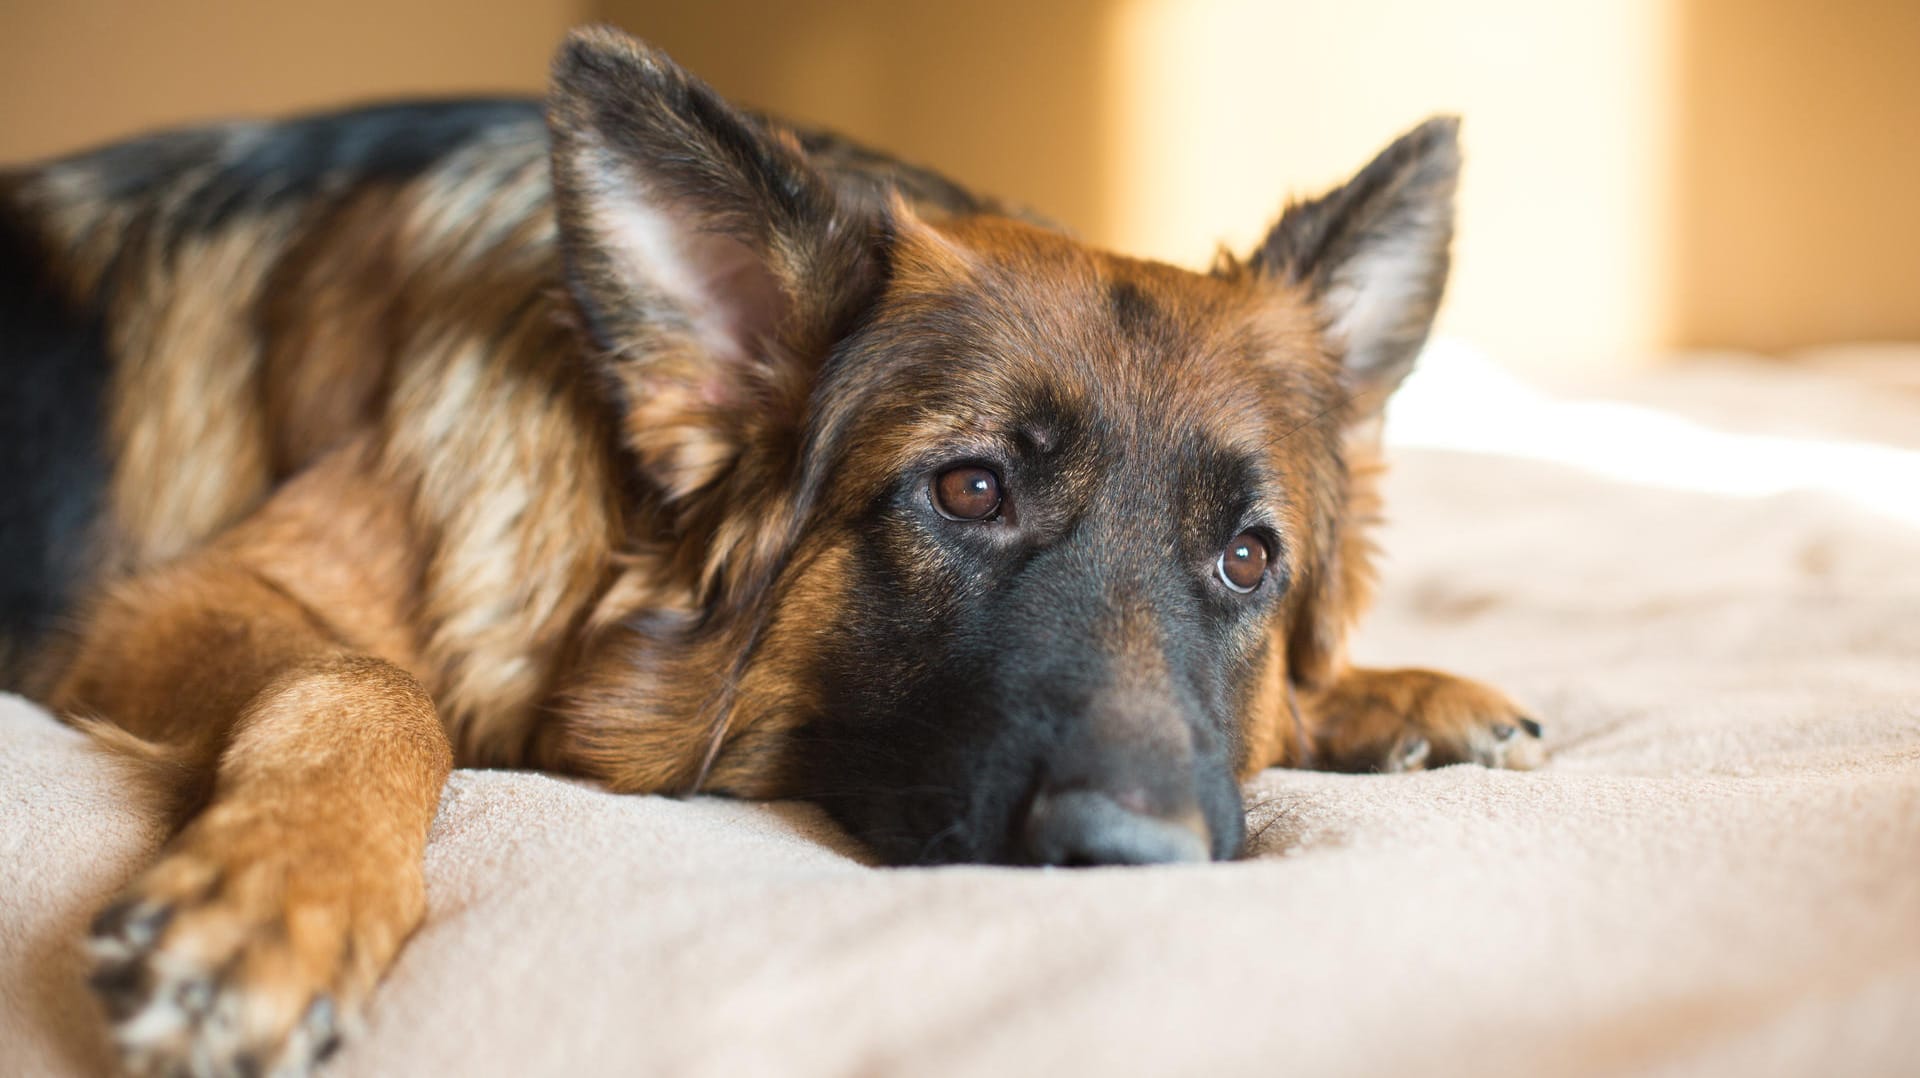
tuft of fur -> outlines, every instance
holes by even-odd
[[[125,788],[133,792],[135,801],[159,818],[177,826],[205,804],[213,788],[208,747],[190,742],[157,741],[141,738],[109,719],[82,713],[69,713],[64,718],[88,738],[90,744],[109,759]]]

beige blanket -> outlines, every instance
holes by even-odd
[[[806,807],[620,797],[539,774],[460,772],[451,781],[429,849],[430,916],[378,996],[369,1027],[326,1068],[329,1075],[758,1074],[1920,1074],[1920,396],[1913,368],[1886,360],[1876,387],[1831,374],[1754,366],[1693,368],[1609,388],[1612,406],[1525,395],[1490,411],[1483,402],[1521,391],[1464,362],[1423,374],[1403,403],[1382,608],[1361,634],[1364,659],[1439,665],[1504,684],[1547,719],[1552,763],[1528,775],[1460,767],[1397,777],[1269,772],[1252,789],[1253,857],[1220,866],[1085,870],[879,870]],[[104,1067],[100,1022],[84,992],[78,940],[89,914],[162,840],[75,735],[19,700],[0,699],[0,1074],[80,1074]]]

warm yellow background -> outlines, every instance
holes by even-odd
[[[1348,0],[1342,3],[1239,0],[980,0],[965,4],[912,4],[874,0],[400,0],[283,4],[243,0],[0,0],[0,159],[48,153],[154,125],[207,116],[271,113],[381,95],[538,88],[553,44],[568,24],[605,19],[654,39],[730,95],[851,132],[1051,213],[1097,243],[1196,265],[1219,243],[1250,244],[1286,196],[1336,182],[1400,129],[1437,110],[1464,114],[1468,159],[1455,283],[1442,323],[1512,365],[1557,368],[1636,361],[1680,347],[1791,348],[1866,339],[1920,339],[1920,3],[1913,0]]]

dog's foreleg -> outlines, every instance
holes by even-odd
[[[218,552],[130,582],[100,606],[52,704],[70,713],[108,720],[169,761],[179,797],[199,803],[153,865],[96,919],[91,935],[94,981],[124,1062],[136,1074],[299,1074],[327,1053],[425,911],[422,850],[452,758],[447,737],[422,686],[399,666],[346,648],[310,610],[230,552]]]

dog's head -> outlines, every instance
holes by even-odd
[[[1403,137],[1338,191],[1289,208],[1256,253],[1201,274],[1100,253],[1054,232],[983,213],[924,219],[883,184],[821,171],[788,135],[736,111],[657,53],[613,33],[575,36],[559,60],[552,109],[558,210],[569,281],[622,410],[624,440],[693,595],[674,615],[652,608],[630,619],[624,662],[649,674],[630,721],[604,691],[585,741],[608,775],[644,771],[635,754],[666,751],[647,725],[714,734],[716,786],[814,798],[890,860],[1119,863],[1232,857],[1243,839],[1238,777],[1283,758],[1300,735],[1290,687],[1327,676],[1365,585],[1358,532],[1369,509],[1351,458],[1427,336],[1446,274],[1457,158],[1454,123],[1434,120]],[[683,702],[674,718],[642,694]]]

